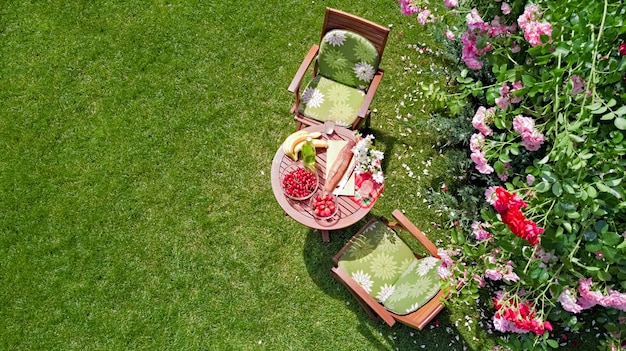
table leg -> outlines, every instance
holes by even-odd
[[[329,231],[327,230],[322,230],[322,241],[326,243],[330,242]]]

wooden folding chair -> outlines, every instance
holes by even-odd
[[[288,91],[295,94],[295,102],[291,110],[297,123],[297,129],[331,120],[338,124],[355,130],[364,120],[368,120],[370,113],[370,106],[382,78],[384,71],[379,67],[390,29],[348,13],[327,7],[319,45],[315,43],[306,55],[290,85]],[[302,88],[304,76],[313,64],[312,79]]]

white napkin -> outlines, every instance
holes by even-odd
[[[328,142],[325,179],[328,179],[328,174],[333,164],[337,158],[339,153],[343,147],[347,144],[347,141],[339,140],[329,140]],[[333,192],[333,194],[337,195],[354,196],[355,192],[355,175],[356,174],[352,173],[348,181],[343,189],[336,188]],[[355,158],[353,157],[349,166],[347,170],[348,172],[354,168]]]

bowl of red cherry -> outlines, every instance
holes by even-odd
[[[338,210],[337,201],[337,196],[327,192],[323,191],[318,191],[312,198],[310,202],[314,217],[320,219],[327,219],[332,217],[336,214]]]
[[[312,197],[318,186],[318,177],[316,172],[308,170],[302,162],[297,162],[290,165],[283,170],[281,176],[283,193],[289,198],[297,201],[306,200]]]

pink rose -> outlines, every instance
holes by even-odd
[[[458,5],[458,0],[444,0],[444,3],[447,8],[457,7]]]
[[[488,223],[476,222],[475,221],[472,225],[473,232],[474,238],[478,241],[482,241],[491,238],[491,234],[483,228],[489,226]]]
[[[470,141],[470,150],[473,152],[479,152],[482,148],[483,145],[484,147],[484,141],[485,139],[483,134],[481,133],[475,133],[471,136]]]
[[[399,0],[399,4],[401,8],[401,13],[404,15],[409,16],[419,11],[419,10],[414,4],[411,0]]]
[[[501,273],[495,269],[487,269],[485,272],[485,277],[491,280],[497,281],[502,279],[502,273]]]
[[[472,160],[475,164],[476,169],[481,173],[484,174],[489,174],[493,173],[494,169],[489,165],[488,166],[488,162],[485,157],[485,153],[483,152],[475,152],[470,155],[470,156]]]
[[[526,132],[532,132],[534,129],[534,121],[532,118],[523,116],[524,115],[519,115],[514,118],[513,123],[514,130],[520,134]]]
[[[487,110],[484,106],[480,106],[477,110],[474,116],[472,121],[472,125],[484,135],[489,136],[493,134],[493,131],[486,125],[492,122],[493,118],[495,115],[495,111],[493,107],[488,109]]]
[[[418,23],[422,24],[420,25],[425,25],[428,23],[432,23],[435,21],[433,16],[430,10],[426,9],[425,9],[418,14],[417,19]]]
[[[509,4],[505,2],[503,2],[501,6],[501,10],[504,15],[506,15],[510,14],[511,10],[511,8]]]
[[[477,10],[476,8],[475,8],[471,10],[471,12],[466,15],[466,20],[468,27],[470,31],[472,30],[481,24],[484,24],[484,22]]]
[[[531,131],[533,132],[526,132],[522,133],[522,144],[530,151],[536,151],[540,149],[545,139],[544,135],[540,133],[536,130]]]

